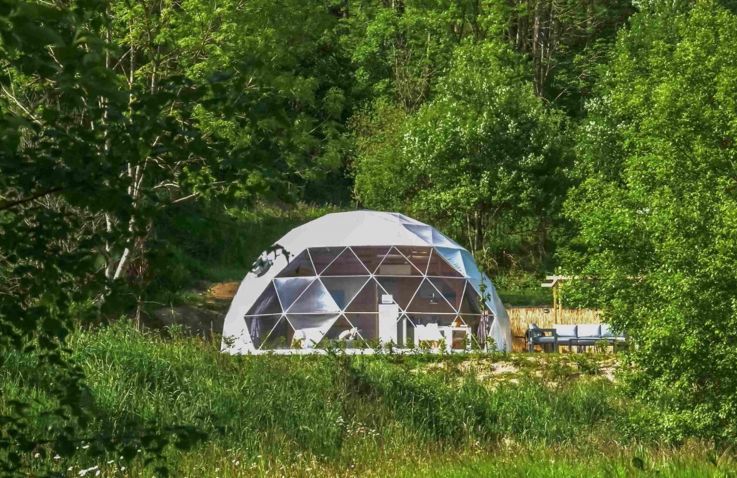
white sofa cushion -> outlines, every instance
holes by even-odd
[[[555,324],[554,329],[556,330],[556,334],[560,337],[575,337],[577,334],[577,325],[561,324]]]
[[[600,337],[601,328],[600,324],[579,324],[577,332],[579,337],[585,338],[594,337]]]

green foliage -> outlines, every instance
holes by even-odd
[[[498,265],[509,252],[500,243],[522,225],[545,235],[549,218],[556,213],[566,186],[563,172],[566,165],[565,122],[560,114],[546,109],[535,95],[518,58],[503,44],[486,43],[481,45],[465,45],[455,49],[450,73],[440,82],[438,95],[407,119],[382,103],[365,121],[372,136],[359,142],[359,154],[356,160],[356,195],[369,207],[390,208],[403,205],[402,209],[443,227],[471,247],[479,259],[488,266]]]
[[[460,384],[453,383],[454,375],[446,373],[429,375],[412,373],[407,367],[392,365],[373,359],[357,360],[351,366],[351,376],[360,392],[384,401],[395,409],[395,413],[432,437],[458,442],[470,439],[493,440],[505,437],[542,443],[552,442],[557,443],[574,440],[581,427],[613,427],[605,421],[617,416],[608,396],[612,389],[603,383],[567,387],[552,395],[546,387],[532,381],[515,386],[505,385],[491,391],[471,374],[465,376]]]
[[[286,231],[337,209],[331,206],[319,207],[299,203],[293,206],[279,207],[261,203],[248,210],[236,208],[223,209],[221,203],[185,203],[169,209],[160,219],[155,232],[149,240],[149,250],[146,257],[150,272],[146,279],[147,297],[157,303],[163,300],[167,303],[184,289],[196,286],[203,281],[221,282],[228,281],[240,281],[251,268],[255,257],[280,238]]]
[[[158,95],[135,89],[135,96],[125,95],[122,80],[106,67],[109,49],[99,34],[107,27],[103,3],[81,2],[73,8],[46,4],[9,1],[3,3],[0,33],[3,37],[0,117],[0,251],[0,350],[34,354],[33,367],[41,371],[49,399],[38,405],[22,394],[7,402],[0,421],[0,469],[5,476],[23,475],[21,453],[43,453],[52,446],[60,456],[72,456],[82,437],[77,432],[91,420],[82,369],[69,361],[65,343],[72,320],[85,318],[114,305],[105,299],[115,285],[105,282],[98,260],[115,240],[126,243],[136,235],[135,227],[125,228],[114,235],[105,233],[100,218],[131,224],[145,212],[128,202],[129,178],[122,174],[127,165],[139,165],[150,151],[141,144],[156,135],[162,165],[186,148],[195,155],[200,144],[195,136],[182,133],[181,124],[161,114],[173,106],[173,91],[190,98],[198,93],[189,85],[174,79],[164,82]],[[98,445],[89,449],[92,454],[107,450],[125,453],[139,447],[156,457],[172,441],[185,448],[202,436],[185,426],[153,431],[144,427],[133,437],[90,437]],[[47,425],[42,436],[32,431],[40,424]]]
[[[199,83],[215,75],[225,75],[220,93],[228,97],[227,103],[218,102],[218,108],[200,108],[197,112],[203,130],[208,134],[225,139],[229,145],[230,169],[250,176],[243,182],[263,183],[301,198],[300,191],[305,185],[342,166],[345,143],[343,136],[345,119],[351,107],[348,58],[340,46],[338,35],[339,19],[325,3],[294,0],[278,3],[260,0],[247,2],[229,1],[217,3],[190,0],[183,2],[167,2],[166,10],[160,13],[160,22],[167,22],[161,29],[164,45],[177,55],[176,70]],[[147,23],[133,18],[134,25],[145,29]],[[124,26],[131,22],[124,16],[118,15]],[[236,157],[245,164],[233,162]],[[140,7],[134,6],[131,15]]]
[[[655,3],[633,17],[631,28],[620,35],[607,76],[601,86],[601,97],[589,105],[589,120],[582,126],[578,170],[581,182],[568,200],[567,213],[580,230],[568,256],[568,267],[587,279],[578,284],[584,297],[604,307],[608,320],[629,334],[635,346],[629,355],[634,365],[629,378],[632,391],[658,403],[663,409],[663,422],[674,436],[697,434],[729,441],[737,434],[737,378],[734,365],[737,355],[736,261],[737,199],[734,186],[737,130],[737,63],[731,49],[737,41],[737,15],[713,2],[698,2],[694,7]]]

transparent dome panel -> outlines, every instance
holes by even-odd
[[[428,276],[457,277],[463,277],[460,273],[449,264],[445,260],[440,254],[433,250],[432,252],[427,271]]]
[[[430,278],[429,280],[442,295],[450,304],[456,312],[458,311],[460,306],[467,280],[459,278]]]
[[[378,267],[391,248],[387,246],[360,246],[351,248],[362,263],[371,274],[375,273]]]
[[[384,258],[382,262],[379,266],[376,272],[376,276],[421,276],[422,272],[418,269],[402,254],[396,248],[392,248],[388,254]]]
[[[357,327],[350,323],[345,316],[340,316],[333,324],[320,342],[319,347],[324,348],[330,348],[330,347],[351,349],[358,348],[366,348],[367,344],[360,334]]]
[[[397,250],[407,258],[417,269],[423,273],[427,270],[427,268],[432,248],[428,247],[416,247],[406,246],[404,247],[397,247]]]
[[[305,250],[295,258],[276,276],[279,277],[298,277],[315,276],[316,274],[311,260],[307,251]]]
[[[278,318],[266,317],[255,317],[254,321],[258,319],[261,323],[262,330],[268,330],[268,333],[264,334],[259,349],[288,349],[292,348],[292,341],[294,334],[294,330],[283,316]],[[273,324],[271,328],[268,327]]]
[[[319,280],[315,280],[308,287],[286,312],[291,314],[296,313],[316,313],[339,312],[340,308],[333,299],[331,295],[325,287]]]
[[[378,304],[380,300],[380,291],[374,279],[370,279],[350,302],[345,310],[349,312],[378,312]]]
[[[464,293],[462,301],[459,310],[461,314],[473,314],[480,315],[482,311],[481,310],[480,298],[473,288],[469,283],[466,287]]]
[[[331,295],[333,299],[340,309],[345,309],[347,305],[353,301],[356,296],[364,287],[369,279],[368,275],[363,277],[321,277],[321,281]]]
[[[317,279],[309,278],[293,277],[295,278],[277,278],[273,281],[283,309],[288,309],[301,294],[306,290],[308,286]]]
[[[314,348],[321,340],[338,318],[339,316],[335,314],[306,314],[302,315],[288,314],[287,319],[294,331],[294,334],[292,346],[296,348]]]
[[[273,283],[270,283],[265,290],[250,309],[246,315],[280,314],[282,312],[278,297]]]
[[[443,313],[455,313],[455,311],[443,296],[432,284],[427,278],[422,283],[413,299],[406,308],[407,311],[412,312]]]
[[[321,274],[323,276],[356,276],[361,275],[365,276],[369,274],[369,272],[350,248],[346,248]]]
[[[345,317],[353,327],[357,328],[358,332],[363,339],[367,341],[374,341],[378,339],[378,314],[366,314],[346,313]]]
[[[346,247],[326,247],[322,248],[310,248],[308,251],[317,274],[319,274],[332,263],[345,248]]]
[[[416,292],[422,281],[422,277],[413,277],[378,277],[377,279],[383,290],[383,293],[392,295],[394,300],[402,309],[406,309]]]

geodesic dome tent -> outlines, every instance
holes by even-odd
[[[490,279],[478,269],[472,256],[468,251],[432,227],[401,214],[371,211],[357,211],[329,214],[293,229],[259,258],[254,269],[243,279],[224,321],[222,351],[238,354],[271,351],[295,352],[337,346],[350,350],[369,348],[390,342],[398,349],[445,346],[449,349],[464,349],[491,344],[499,350],[510,351],[512,342],[508,316]]]

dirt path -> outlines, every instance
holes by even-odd
[[[238,282],[222,282],[220,283],[215,283],[209,288],[205,294],[205,299],[222,300],[232,300],[236,293],[238,288],[239,284]]]

